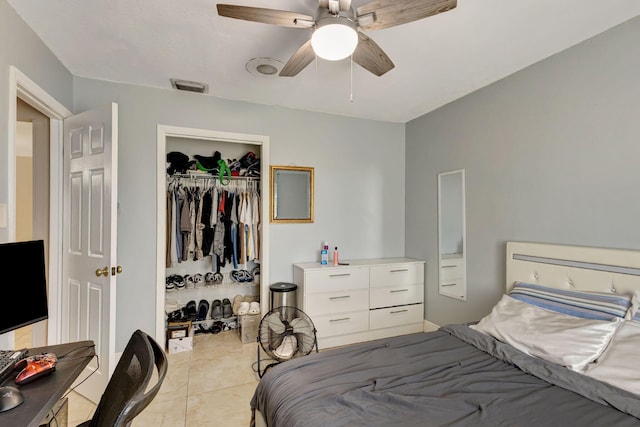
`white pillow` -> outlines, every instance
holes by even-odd
[[[610,321],[580,318],[540,308],[505,295],[494,307],[491,313],[483,318],[479,323],[470,327],[504,342],[529,355],[541,358],[577,371],[583,370],[586,365],[596,360],[606,348],[622,319],[616,318]]]
[[[584,373],[586,375],[608,383],[636,394],[640,395],[640,371],[638,367],[640,343],[640,323],[627,321],[619,327],[606,350],[596,362],[588,366]]]
[[[631,306],[629,309],[625,318],[638,322],[640,322],[640,290],[635,290],[635,291],[631,300]]]

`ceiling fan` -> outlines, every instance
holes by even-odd
[[[373,0],[359,7],[352,7],[351,0],[319,0],[319,5],[315,17],[294,12],[256,7],[221,4],[216,5],[219,16],[294,28],[314,28],[313,36],[292,55],[280,72],[278,76],[289,77],[295,76],[314,60],[316,56],[330,60],[339,60],[351,56],[353,61],[377,76],[381,76],[394,68],[394,64],[377,44],[360,30],[378,30],[404,24],[456,8],[457,0]]]

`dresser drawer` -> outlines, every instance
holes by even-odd
[[[326,270],[321,270],[309,271],[305,273],[305,282],[304,284],[305,294],[321,292],[361,289],[368,289],[369,285],[369,270],[365,268],[331,268]]]
[[[370,287],[389,287],[407,285],[413,285],[423,283],[424,271],[424,263],[411,263],[409,264],[401,264],[374,266],[370,268]]]
[[[315,293],[306,297],[304,302],[305,312],[312,317],[316,315],[324,315],[354,311],[369,310],[369,292],[367,289],[351,290],[346,289],[342,291]]]
[[[370,318],[370,329],[378,329],[398,326],[416,323],[423,322],[423,304],[414,304],[412,305],[386,308],[370,310],[369,314]]]
[[[423,284],[418,285],[412,285],[381,288],[372,288],[370,292],[370,309],[385,307],[418,303],[423,303]]]
[[[317,331],[317,336],[321,338],[359,332],[365,331],[369,329],[369,310],[361,311],[339,314],[310,317],[312,320]]]

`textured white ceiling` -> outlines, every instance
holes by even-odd
[[[218,17],[214,0],[7,0],[17,12],[70,71],[77,76],[171,89],[170,77],[208,83],[210,96],[394,122],[406,122],[576,44],[640,14],[640,0],[458,0],[457,9],[412,23],[367,33],[389,56],[397,67],[380,78],[353,64],[353,86],[349,60],[333,62],[318,59],[295,77],[258,77],[246,72],[245,64],[254,57],[269,57],[284,63],[311,35],[311,29],[296,29]],[[287,10],[314,15],[318,0],[223,0],[224,3]],[[352,0],[356,7],[369,1]]]

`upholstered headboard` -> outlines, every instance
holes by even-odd
[[[506,286],[507,292],[512,288],[515,281],[566,289],[627,294],[640,289],[640,250],[615,249],[526,242],[507,242],[506,267]]]

